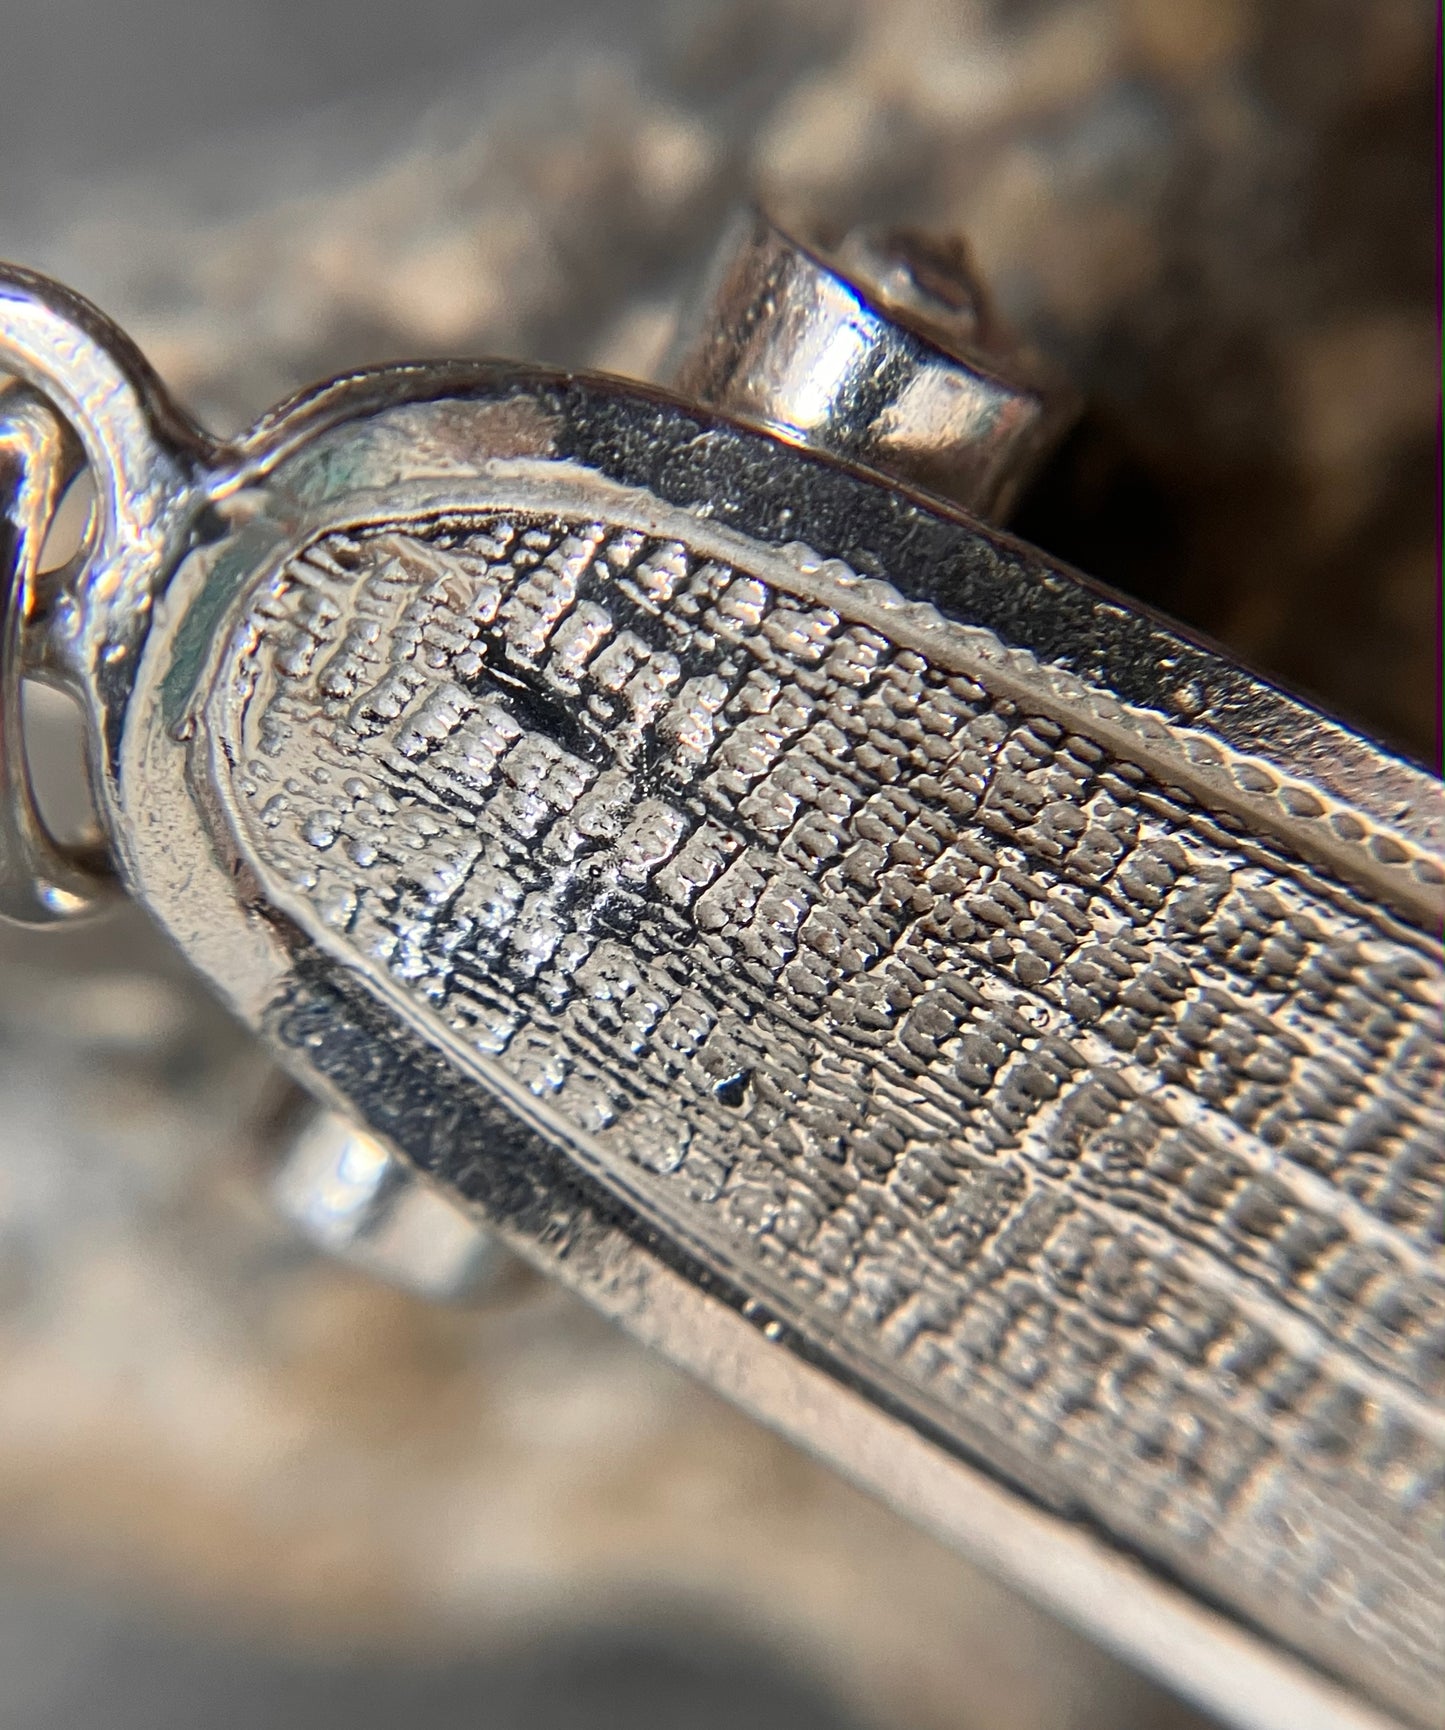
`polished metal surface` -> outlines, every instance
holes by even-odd
[[[691,314],[685,316],[663,376],[681,395],[755,423],[825,454],[839,456],[936,493],[988,520],[1003,521],[1073,416],[1068,393],[1003,334],[962,248],[906,231],[853,231],[830,251],[802,242],[759,209],[738,220],[723,242]]]
[[[0,917],[38,926],[81,917],[106,900],[112,884],[100,861],[59,843],[49,833],[38,805],[25,752],[22,696],[28,620],[36,607],[37,578],[42,549],[60,497],[75,469],[78,457],[67,429],[43,400],[27,391],[13,390],[0,396]]]
[[[269,1189],[279,1212],[318,1247],[366,1273],[433,1301],[453,1303],[476,1300],[503,1277],[513,1259],[474,1217],[358,1124],[332,1111],[313,1106],[299,1121],[287,1123]]]
[[[104,466],[110,398],[73,381],[141,377],[94,312],[18,273],[0,297],[0,347],[74,419],[116,523],[140,514],[152,535],[105,542],[70,594],[74,673],[89,696],[111,837],[124,881],[301,1080],[476,1208],[504,1239],[744,1404],[1240,1725],[1365,1725],[1386,1709],[1427,1722],[1439,1689],[1441,1430],[1439,782],[1039,555],[915,493],[641,386],[505,366],[389,368],[322,388],[227,448],[200,444],[145,381],[137,449]]]

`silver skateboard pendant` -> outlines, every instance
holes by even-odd
[[[64,289],[0,269],[0,361],[44,398],[0,397],[9,514],[3,767],[4,911],[60,918],[99,892],[92,865],[51,844],[29,801],[17,723],[21,673],[60,680],[86,705],[98,806],[116,876],[298,1079],[627,1326],[1061,1611],[1240,1724],[1367,1724],[1382,1710],[1426,1721],[1442,1684],[1439,1619],[1445,1598],[1445,1280],[1440,1259],[1442,790],[1431,776],[969,513],[999,514],[1049,433],[1045,399],[949,336],[919,259],[903,283],[814,254],[760,219],[746,225],[676,372],[679,393],[501,363],[391,367],[326,384],[224,446],[190,426],[119,332]],[[44,593],[34,559],[56,492],[80,454],[98,483],[90,550]]]

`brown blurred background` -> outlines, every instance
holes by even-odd
[[[1006,314],[1073,377],[1089,407],[1018,522],[1031,537],[1429,757],[1438,714],[1436,10],[1423,0],[557,0],[8,0],[0,13],[0,254],[64,275],[125,322],[202,417],[231,428],[318,374],[400,355],[495,352],[646,374],[665,346],[677,299],[734,204],[757,189],[833,223],[900,218],[966,232]],[[276,1081],[134,914],[106,924],[47,940],[0,933],[0,1724],[20,1730],[255,1725],[749,1730],[1130,1730],[1199,1720],[521,1272],[468,1308],[432,1308],[318,1258],[268,1213],[260,1179]]]

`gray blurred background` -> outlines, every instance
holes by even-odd
[[[0,254],[61,274],[123,320],[198,414],[226,429],[327,371],[402,355],[492,352],[647,374],[665,345],[678,297],[732,206],[756,190],[834,223],[899,217],[966,232],[1006,312],[1082,389],[1088,413],[1025,507],[1022,531],[1427,755],[1436,749],[1438,383],[1434,8],[1404,0],[412,0],[4,0],[0,5]],[[441,1309],[381,1288],[313,1254],[265,1206],[263,1174],[285,1090],[135,914],[44,940],[0,932],[0,1724],[8,1730],[288,1726],[755,1730],[1184,1730],[1201,1720],[517,1269],[473,1306]],[[64,735],[42,715],[34,744],[63,765]]]

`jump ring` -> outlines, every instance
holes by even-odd
[[[39,809],[24,748],[22,687],[26,664],[25,628],[31,612],[42,547],[64,490],[81,466],[81,450],[73,433],[39,394],[23,384],[0,395],[0,917],[30,925],[51,924],[87,915],[112,892],[112,880],[77,849],[63,846],[48,831]]]

